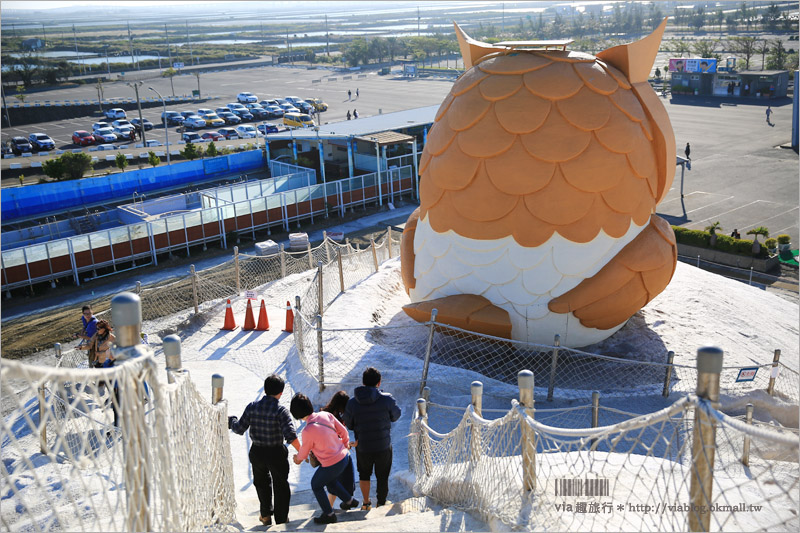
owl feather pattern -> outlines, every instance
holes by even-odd
[[[655,207],[670,188],[674,172],[675,144],[667,113],[646,80],[665,25],[642,41],[601,52],[597,57],[567,50],[532,50],[473,42],[456,26],[466,66],[474,64],[456,82],[437,113],[420,161],[420,207],[410,219],[403,236],[402,274],[413,303],[404,309],[414,319],[427,320],[433,307],[451,324],[515,339],[548,342],[558,332],[567,345],[580,346],[603,340],[664,288],[673,275],[677,257],[674,236],[668,224],[655,215]],[[486,317],[490,305],[504,312],[492,312],[495,322],[469,317],[471,312]]]

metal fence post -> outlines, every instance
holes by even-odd
[[[772,397],[774,393],[774,387],[775,381],[779,371],[779,364],[781,352],[781,349],[775,349],[774,352],[773,363],[766,393]]]
[[[191,264],[190,267],[190,271],[192,287],[192,291],[194,310],[196,316],[199,312],[198,288],[197,286],[197,275],[195,265]]]
[[[317,276],[318,304],[318,311],[320,315],[324,314],[324,294],[323,271],[323,262],[318,260],[317,265]]]
[[[594,428],[598,427],[599,423],[599,391],[593,391],[591,397],[591,427]],[[597,439],[593,438],[589,440],[590,447],[594,445]]]
[[[674,355],[674,351],[669,351],[667,355],[668,359],[667,362],[667,366],[665,374],[665,379],[662,394],[662,396],[666,398],[669,396],[670,388],[671,378],[673,367]]]
[[[745,466],[749,466],[749,460],[751,437],[746,433],[744,437],[743,448],[743,452],[741,461]],[[748,425],[752,425],[753,421],[753,412],[754,408],[752,403],[748,403],[746,406],[746,420],[745,420]]]
[[[427,386],[424,386],[422,390],[422,398],[426,400],[426,402],[430,402],[430,398],[431,388]]]
[[[753,269],[752,265],[750,268],[750,269],[748,285],[752,285]]]
[[[240,272],[239,251],[238,246],[234,246],[234,255],[235,275],[236,289],[237,297],[241,293],[240,283]]]
[[[427,380],[433,341],[435,329],[435,324],[438,311],[436,308],[431,311],[431,319],[428,324],[429,326],[429,332],[423,366],[423,372],[420,387],[420,393],[421,395],[427,384]]]
[[[521,422],[522,434],[522,452],[523,474],[523,482],[524,490],[529,491],[535,490],[536,486],[535,454],[536,450],[535,433],[524,418]],[[518,373],[519,401],[520,405],[524,407],[526,416],[533,421],[534,415],[534,376],[531,370],[523,370]]]
[[[212,374],[212,404],[215,405],[221,401],[222,401],[223,397],[224,377],[219,374]]]
[[[428,440],[428,433],[423,423],[427,421],[427,403],[425,399],[421,398],[417,400],[417,406],[419,418],[418,422],[419,426],[419,446],[418,453],[422,458],[427,474],[430,474],[433,470],[430,446]]]
[[[136,283],[136,294],[141,294],[141,283],[142,282],[138,281]]]
[[[47,435],[46,424],[47,410],[45,392],[45,386],[43,382],[38,387],[37,393],[38,397],[39,421],[40,445],[40,450],[42,454],[48,454],[47,441]]]
[[[558,359],[559,353],[560,339],[560,335],[556,334],[554,340],[554,346],[552,351],[551,366],[547,397],[547,401],[553,401],[554,386]]]
[[[330,251],[330,247],[329,240],[327,236],[327,231],[323,230],[323,241],[325,246],[326,256],[326,263],[330,263],[331,259]]]
[[[165,357],[165,360],[168,383],[175,383],[175,373],[182,371],[181,348],[181,342],[179,336],[174,334],[164,337],[162,346]]]
[[[319,392],[323,392],[325,390],[324,379],[325,381],[324,372],[323,343],[322,320],[321,314],[318,314],[316,318],[317,326],[317,354],[318,362],[319,384]]]
[[[343,264],[341,250],[340,248],[337,252],[337,261],[339,274],[340,288],[341,293],[345,292],[344,278],[343,273]]]
[[[286,276],[286,256],[283,243],[281,243],[280,246],[280,262],[281,274],[281,278],[285,278]]]
[[[308,259],[309,269],[313,269],[314,268],[313,261],[313,257],[311,245],[310,240],[307,244],[307,253]]]
[[[392,235],[391,226],[387,226],[387,230],[388,252],[388,257],[391,259],[393,255],[392,240]]]
[[[375,271],[376,273],[378,270],[378,264],[377,251],[375,245],[374,238],[371,238],[370,241]]]
[[[55,343],[54,345],[55,357],[59,359],[62,357],[62,347],[60,343]]]
[[[695,408],[694,425],[692,443],[692,465],[690,491],[689,531],[709,531],[710,519],[710,507],[712,500],[713,474],[716,446],[715,442],[716,430],[715,420],[707,415],[703,403],[711,403],[710,408],[715,408],[719,399],[719,386],[724,352],[718,347],[702,347],[697,351],[697,395],[701,401]]]
[[[295,339],[298,349],[301,355],[305,356],[305,338],[302,331],[303,325],[303,320],[300,315],[301,311],[301,301],[299,296],[295,296],[295,310],[293,324]]]

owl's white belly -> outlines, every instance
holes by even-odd
[[[565,314],[552,313],[548,308],[549,301],[576,287],[582,280],[594,276],[626,245],[634,239],[647,225],[637,226],[633,222],[625,235],[617,240],[601,231],[595,239],[587,243],[574,243],[555,233],[543,244],[534,248],[520,246],[511,236],[491,241],[479,240],[463,237],[452,231],[438,233],[432,229],[427,217],[418,221],[414,241],[414,276],[417,284],[410,292],[411,302],[417,302],[461,294],[481,295],[509,313],[513,339],[540,344],[552,344],[555,334],[560,334],[562,346],[578,347],[600,342],[621,328],[624,322],[608,330],[583,327],[573,313]]]

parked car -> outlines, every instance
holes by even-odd
[[[98,150],[103,151],[111,151],[119,149],[115,145],[111,144],[101,144],[98,146]]]
[[[187,132],[182,135],[182,139],[183,141],[191,143],[202,142],[202,139],[198,133],[192,132]]]
[[[167,111],[161,113],[161,119],[162,123],[166,123],[166,126],[180,125],[184,122],[184,117],[180,113],[176,111]]]
[[[112,131],[117,136],[118,140],[131,141],[133,140],[134,130],[132,126],[126,128],[114,127]]]
[[[43,133],[33,133],[29,135],[29,140],[33,148],[40,151],[44,150],[45,151],[55,149],[55,143],[52,138],[47,135]]]
[[[202,118],[196,115],[189,115],[185,120],[183,124],[184,128],[189,129],[195,129],[193,130],[204,128],[206,125],[206,121]]]
[[[206,108],[201,108],[197,110],[196,114],[201,117],[205,117],[205,115],[210,114],[215,114],[213,113],[215,112],[210,109]]]
[[[237,139],[239,138],[237,130],[234,128],[220,128],[218,131],[219,134],[223,136],[223,138],[228,140],[233,139]]]
[[[112,127],[110,123],[104,122],[97,122],[92,125],[92,129],[94,133],[95,132],[100,129],[110,128]]]
[[[265,108],[269,114],[269,118],[282,118],[285,113],[279,106],[275,105],[271,105]]]
[[[254,103],[258,102],[258,98],[254,94],[250,92],[242,92],[237,95],[238,102],[243,103]]]
[[[277,101],[273,99],[268,99],[270,100],[263,100],[259,102],[260,105],[265,108],[272,105],[277,106],[278,102]]]
[[[312,127],[315,125],[312,118],[308,114],[298,113],[286,113],[283,118],[283,123],[288,127],[301,128],[308,127]]]
[[[306,114],[310,114],[314,107],[300,98],[295,96],[289,96],[285,98],[289,103],[296,107],[301,112]]]
[[[185,111],[179,111],[180,115],[185,119],[189,117],[197,114],[196,112],[188,110],[183,110]]]
[[[316,110],[320,112],[324,112],[328,110],[328,104],[318,98],[306,98],[305,101],[312,105]]]
[[[151,131],[154,127],[153,123],[147,119],[142,119],[140,125],[140,120],[137,118],[133,118],[130,122],[133,126],[139,128],[141,124],[145,131]]]
[[[257,126],[258,131],[263,135],[270,133],[276,133],[279,131],[278,127],[274,124],[270,123],[266,123]]]
[[[253,115],[256,120],[261,120],[270,118],[270,115],[268,111],[257,104],[247,104],[253,107],[248,107],[248,112]]]
[[[211,112],[202,116],[202,118],[206,123],[206,127],[214,127],[223,126],[226,124],[225,120],[215,114],[215,113]]]
[[[247,109],[243,104],[239,103],[228,103],[227,105],[228,109],[234,112],[237,110],[245,110]]]
[[[107,127],[105,128],[100,128],[94,131],[95,142],[99,144],[111,142],[115,142],[118,138],[111,127]]]
[[[104,111],[104,116],[109,119],[122,119],[127,118],[126,112],[120,108],[111,108],[113,109],[108,109]]]
[[[211,132],[206,132],[201,135],[201,139],[208,141],[219,141],[224,139],[225,137],[219,133],[214,131],[209,131]]]
[[[84,130],[78,130],[72,133],[72,140],[73,144],[80,146],[87,146],[95,144],[95,139],[93,135],[89,132]]]
[[[163,144],[162,143],[158,141],[153,139],[149,139],[143,144],[147,147],[154,147],[163,146]]]
[[[126,119],[120,119],[112,122],[111,125],[112,127],[123,128],[127,127],[128,128],[133,129],[134,127],[132,123]]]
[[[11,146],[12,152],[16,155],[20,155],[23,153],[28,153],[32,152],[32,146],[29,140],[23,137],[13,137],[11,140]]]
[[[254,120],[254,116],[248,111],[250,110],[244,110],[237,109],[231,111],[238,116],[242,122],[245,122]]]
[[[284,115],[288,114],[289,113],[300,113],[300,110],[293,105],[288,103],[284,104],[281,104],[279,107],[284,111]]]
[[[217,116],[223,120],[226,125],[237,125],[241,122],[241,118],[236,115],[229,110],[223,112],[217,113]]]
[[[258,135],[258,130],[252,125],[246,124],[240,125],[236,128],[237,133],[240,138],[256,138]]]

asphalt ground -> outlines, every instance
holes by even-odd
[[[771,101],[773,126],[767,125],[765,112],[768,101],[679,96],[661,99],[670,115],[680,156],[686,143],[690,141],[692,170],[685,172],[683,200],[680,194],[680,167],[670,192],[656,210],[673,224],[699,230],[718,220],[725,235],[737,228],[744,238],[747,230],[762,225],[768,227],[772,236],[788,232],[795,247],[800,240],[798,222],[800,194],[797,153],[781,146],[790,142],[792,105],[790,99]],[[289,96],[319,97],[329,104],[329,110],[321,115],[323,123],[345,120],[346,111],[356,109],[363,117],[440,103],[451,88],[451,81],[428,79],[409,79],[366,73],[358,79],[359,71],[343,74],[328,70],[284,67],[260,67],[249,69],[202,74],[200,83],[203,93],[214,98],[197,106],[215,108],[234,101],[237,93],[250,90],[261,99]],[[32,127],[53,136],[59,149],[71,148],[70,135],[76,129],[89,129],[98,116],[85,119],[38,124]],[[49,100],[97,98],[93,85],[50,91]],[[175,94],[186,94],[197,88],[197,78],[185,74],[174,78]],[[105,83],[105,97],[130,97],[134,91],[122,82]],[[145,81],[144,87],[152,86],[164,95],[172,94],[169,79],[156,78]],[[30,125],[20,130],[5,127],[1,139],[34,131]],[[159,125],[161,109],[157,107],[142,111],[145,117]],[[146,138],[164,142],[164,130],[158,125]],[[188,109],[186,104],[167,107],[176,110]],[[3,169],[12,160],[3,160]]]

